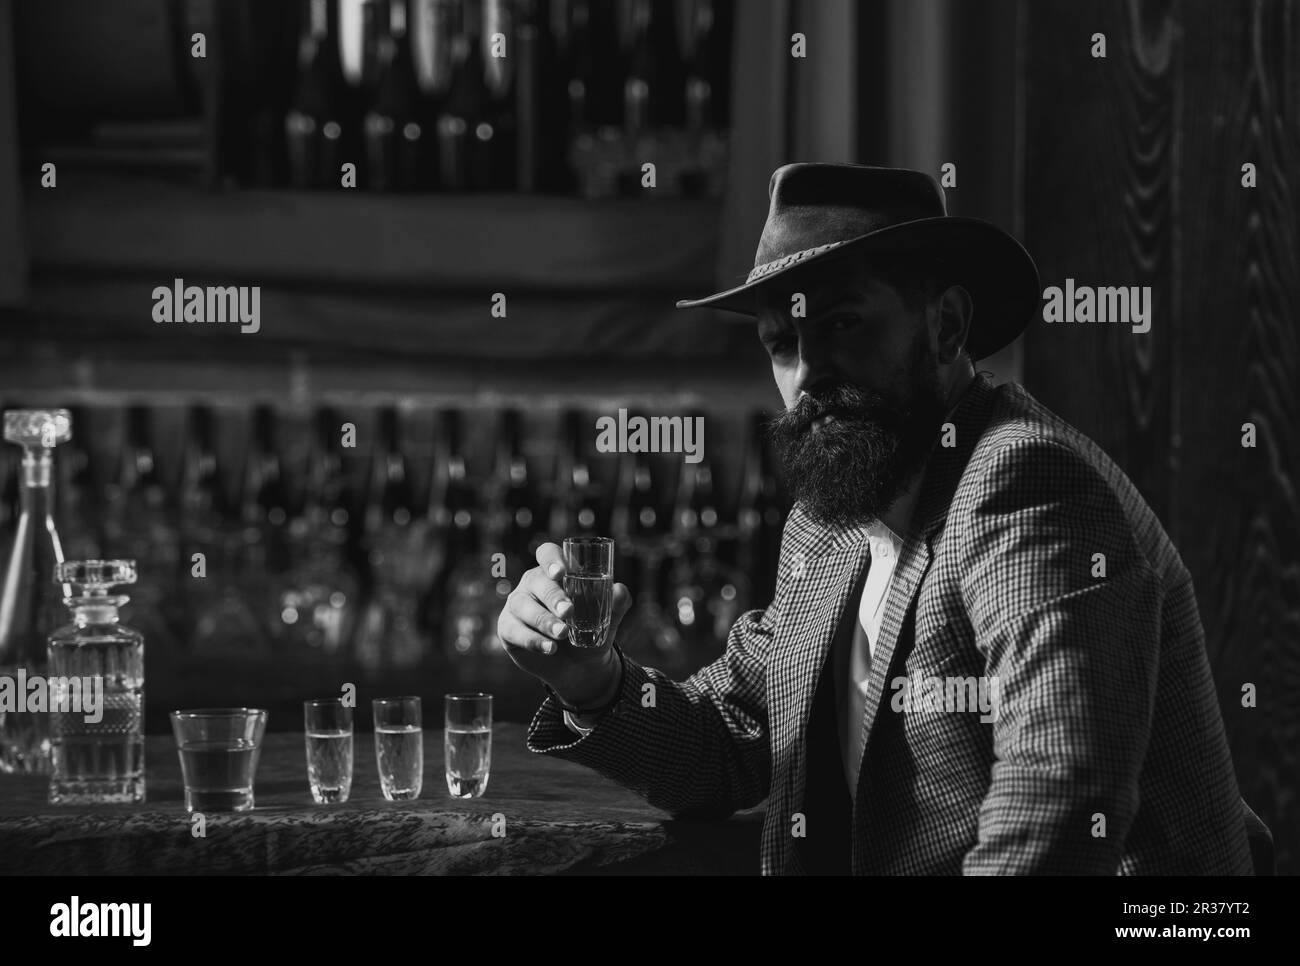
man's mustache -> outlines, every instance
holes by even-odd
[[[776,432],[801,436],[809,430],[813,422],[825,416],[834,416],[838,419],[850,421],[869,421],[888,410],[888,401],[884,396],[854,386],[842,384],[813,393],[807,393],[798,398],[795,404],[773,418],[771,428]]]

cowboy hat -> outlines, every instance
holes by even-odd
[[[1010,343],[1027,327],[1041,299],[1037,269],[1031,257],[1013,237],[991,223],[975,218],[947,215],[943,190],[931,176],[912,170],[852,164],[792,163],[775,170],[769,184],[770,210],[759,241],[754,267],[743,284],[704,298],[676,302],[678,308],[711,307],[756,317],[759,289],[797,269],[851,255],[912,253],[941,261],[943,281],[965,287],[972,297],[973,313],[965,347],[973,359],[985,358]]]

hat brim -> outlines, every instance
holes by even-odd
[[[900,223],[850,239],[832,249],[805,258],[746,283],[704,298],[677,301],[676,308],[708,307],[755,317],[758,312],[758,293],[773,282],[803,270],[854,254],[915,252],[931,254],[943,260],[949,282],[964,286],[971,294],[974,309],[965,348],[975,360],[987,357],[1014,341],[1030,323],[1041,300],[1039,276],[1032,258],[1014,238],[990,222],[968,217],[943,216]]]

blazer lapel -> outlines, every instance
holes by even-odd
[[[932,541],[944,523],[957,486],[978,440],[986,428],[994,401],[994,386],[986,375],[978,374],[948,418],[954,428],[954,446],[936,446],[926,466],[916,507],[899,556],[887,600],[886,611],[871,662],[871,674],[862,723],[862,745],[865,756],[872,731],[883,706],[888,683],[898,673],[894,667],[901,632],[914,605],[920,585],[931,564],[933,554]],[[860,794],[867,769],[859,767],[858,789]],[[864,795],[857,794],[856,801],[864,801]]]
[[[796,757],[788,776],[795,803],[801,800],[805,781],[807,756],[805,745],[814,692],[833,639],[856,582],[869,558],[866,532],[864,528],[836,533],[831,545],[815,556],[806,554],[795,558],[793,565],[801,575],[790,574],[819,596],[811,605],[808,620],[796,623],[794,633],[777,649],[773,680],[783,682],[782,689],[791,703],[784,718],[794,730],[788,747]]]

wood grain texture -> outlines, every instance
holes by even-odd
[[[1300,127],[1300,5],[1287,0],[1234,4],[1127,1],[1091,5],[1029,5],[1027,238],[1048,286],[1072,275],[1080,284],[1152,284],[1154,299],[1152,329],[1146,336],[1094,325],[1035,325],[1026,341],[1026,384],[1039,398],[1102,444],[1129,473],[1160,516],[1193,576],[1224,718],[1243,795],[1274,832],[1279,873],[1300,873],[1300,457],[1300,343],[1294,306],[1300,301]],[[1108,59],[1087,56],[1092,33],[1107,34]],[[1258,166],[1258,188],[1242,188],[1241,164]],[[1258,447],[1242,449],[1244,422],[1257,425]],[[1242,708],[1242,686],[1258,688],[1258,707]]]
[[[1064,286],[1068,277],[1080,285],[1152,286],[1153,317],[1162,322],[1141,336],[1120,325],[1033,322],[1025,337],[1026,385],[1040,400],[1107,447],[1162,519],[1167,514],[1169,477],[1169,392],[1173,330],[1170,222],[1173,199],[1173,113],[1177,32],[1170,3],[1064,4],[1028,5],[1026,243],[1038,263],[1044,286]],[[1089,51],[1096,31],[1106,34],[1107,58],[1093,58]]]
[[[0,874],[51,875],[152,874],[537,874],[646,871],[680,873],[757,874],[761,809],[752,809],[724,822],[677,822],[624,789],[581,766],[526,751],[523,725],[499,724],[494,728],[493,769],[487,793],[474,801],[449,799],[443,780],[442,731],[426,730],[424,792],[416,802],[387,803],[379,792],[371,734],[356,734],[353,791],[348,804],[313,807],[308,792],[302,734],[273,732],[266,737],[255,785],[256,809],[240,814],[209,814],[206,838],[193,837],[173,738],[155,734],[147,739],[148,802],[142,806],[48,806],[43,779],[5,776],[0,804]],[[505,817],[505,835],[493,835],[494,815]]]
[[[1195,579],[1224,716],[1243,793],[1274,832],[1279,872],[1300,873],[1300,506],[1300,345],[1295,306],[1300,303],[1300,4],[1275,0],[1227,6],[1199,0],[1183,6],[1185,55],[1182,60],[1180,273],[1182,338],[1177,342],[1180,460],[1173,520],[1182,553]],[[1258,166],[1258,188],[1243,188],[1241,166],[1248,161]],[[1242,707],[1242,686],[1249,683],[1258,689],[1258,707]],[[1242,448],[1242,423],[1257,426],[1257,447]]]

